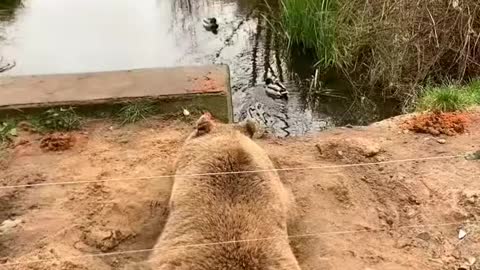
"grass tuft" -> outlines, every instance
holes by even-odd
[[[418,104],[417,109],[422,111],[445,112],[463,111],[474,105],[480,105],[480,90],[478,82],[474,82],[464,87],[452,85],[453,84],[437,87],[428,87],[425,91]]]
[[[287,33],[290,48],[301,48],[314,51],[316,55],[319,67],[325,68],[332,67],[336,62],[336,48],[335,37],[337,9],[336,0],[282,0],[282,8],[280,24],[284,33]]]
[[[145,119],[149,116],[154,115],[157,111],[156,106],[152,102],[140,101],[132,102],[128,103],[121,108],[117,114],[117,116],[121,121],[122,125],[130,123],[134,123]]]
[[[468,86],[470,94],[472,97],[473,102],[477,105],[480,105],[480,79],[476,79],[476,80],[471,81]]]
[[[434,84],[439,84],[449,78],[464,84],[467,80],[480,76],[480,67],[477,60],[480,53],[477,39],[471,37],[472,33],[480,33],[480,9],[477,1],[463,1],[455,7],[451,1],[417,1],[415,5],[409,0],[280,0],[282,4],[277,25],[278,30],[289,44],[290,53],[299,49],[314,51],[318,62],[317,66],[323,74],[333,70],[338,71],[349,80],[356,95],[361,96],[395,98],[402,102],[407,101],[421,93],[430,78]],[[450,108],[462,100],[458,98],[450,104],[440,102],[438,107]],[[455,94],[449,93],[442,97],[449,99],[455,99]]]
[[[31,123],[36,130],[40,132],[61,131],[68,131],[75,130],[80,128],[81,121],[81,117],[76,113],[74,109],[70,107],[71,108],[55,108],[49,109],[37,116],[31,119]]]

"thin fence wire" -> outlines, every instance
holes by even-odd
[[[476,224],[480,223],[479,220],[475,222],[456,222],[432,224],[416,225],[410,225],[400,226],[394,229],[384,228],[386,229],[371,229],[353,230],[333,231],[329,231],[317,233],[310,233],[293,235],[258,238],[214,242],[204,243],[198,243],[182,245],[177,245],[171,248],[186,248],[203,247],[219,245],[265,241],[269,241],[285,239],[314,238],[329,236],[363,233],[376,233],[392,231],[397,231],[405,229],[420,229],[456,226],[460,227],[469,224]],[[15,262],[0,264],[1,269],[13,266],[23,265],[35,263],[42,263],[55,261],[60,259],[67,260],[71,260],[89,258],[96,258],[113,256],[134,254],[151,252],[159,248],[151,248],[147,249],[142,249],[121,251],[104,253],[98,253],[75,256],[67,256],[55,259],[41,259]]]
[[[184,178],[208,176],[230,175],[237,174],[247,174],[271,172],[299,171],[316,170],[320,170],[336,168],[347,168],[367,166],[414,162],[440,160],[443,160],[461,158],[465,158],[466,154],[457,154],[459,155],[437,156],[395,160],[374,162],[358,163],[351,164],[333,165],[312,166],[306,167],[277,168],[273,169],[248,170],[240,171],[215,172],[211,173],[187,174],[181,175],[175,174],[138,177],[116,178],[89,180],[68,181],[28,184],[1,186],[0,190],[22,188],[26,188],[63,185],[77,185],[81,184],[113,182],[149,180],[154,180],[168,178]]]
[[[438,156],[375,162],[335,165],[330,165],[303,167],[283,168],[258,170],[236,171],[196,174],[182,175],[163,175],[143,177],[117,178],[91,180],[75,181],[55,182],[31,184],[6,186],[0,187],[0,189],[10,189],[61,185],[70,185],[104,182],[132,181],[137,180],[149,180],[165,178],[180,177],[190,177],[211,176],[235,174],[244,174],[268,172],[297,171],[316,170],[338,168],[345,168],[378,165],[414,162],[452,159],[466,157],[465,153],[460,155]],[[453,226],[460,226],[478,222],[454,222],[452,223],[447,223],[420,225],[416,225],[400,226],[394,229],[372,229],[354,230],[332,231],[317,233],[312,233],[284,236],[277,236],[261,238],[205,243],[198,243],[174,246],[173,248],[186,248],[228,244],[249,242],[262,241],[270,241],[280,239],[311,238],[333,235],[337,235],[361,233],[374,233],[406,229],[442,227]],[[79,259],[91,257],[101,257],[142,253],[154,251],[155,247],[148,249],[143,249],[91,254],[76,256],[67,256],[60,259]],[[35,263],[47,262],[57,260],[55,259],[40,259],[34,260],[22,261],[0,264],[0,268]]]

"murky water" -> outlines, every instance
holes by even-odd
[[[337,123],[354,122],[358,120],[355,116],[346,117],[351,102],[345,99],[329,98],[317,100],[315,107],[303,93],[302,81],[294,78],[310,76],[311,70],[295,72],[295,61],[285,61],[281,52],[282,45],[262,15],[263,0],[70,0],[26,0],[24,7],[18,8],[12,19],[1,24],[3,39],[0,43],[0,54],[7,61],[15,61],[17,66],[1,75],[85,72],[214,63],[223,63],[230,66],[232,82],[235,117],[237,121],[247,118],[254,118],[262,122],[280,136],[294,136],[322,130]],[[272,70],[284,83],[291,93],[288,102],[273,99],[265,94],[264,82],[268,70]],[[220,27],[217,35],[203,29],[202,19],[206,17],[217,17]]]

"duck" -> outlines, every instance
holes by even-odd
[[[206,30],[211,31],[216,31],[218,29],[219,25],[218,26],[216,18],[212,17],[211,18],[207,18],[203,19],[203,25]]]
[[[276,98],[288,99],[288,94],[289,94],[286,88],[278,79],[278,78],[272,76],[268,76],[265,81],[265,90],[267,94],[267,95],[272,96]]]

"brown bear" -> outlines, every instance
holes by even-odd
[[[158,270],[301,270],[289,244],[287,230],[287,220],[293,201],[290,194],[281,182],[277,172],[270,170],[275,168],[266,152],[250,138],[255,131],[255,126],[250,122],[234,125],[215,123],[210,114],[204,114],[197,122],[195,130],[186,140],[179,152],[175,167],[176,172],[169,204],[170,213],[163,231],[148,262],[150,269]]]

